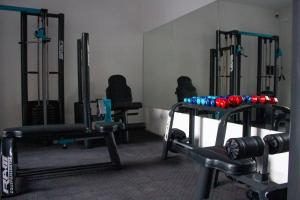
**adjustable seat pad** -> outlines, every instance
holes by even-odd
[[[142,108],[142,103],[138,102],[119,102],[121,103],[117,103],[113,104],[112,109],[113,110],[130,110]]]

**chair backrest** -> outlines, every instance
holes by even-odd
[[[180,76],[177,80],[178,86],[175,93],[177,96],[177,98],[178,102],[182,102],[184,99],[185,98],[196,96],[197,96],[197,91],[195,87],[194,87],[190,78],[186,76]]]
[[[108,80],[108,86],[106,90],[106,94],[107,98],[111,99],[113,105],[117,103],[128,103],[132,102],[132,97],[131,88],[127,85],[125,76],[119,75],[112,75]]]

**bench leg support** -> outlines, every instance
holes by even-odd
[[[115,165],[116,169],[120,169],[121,167],[121,163],[120,158],[118,153],[116,144],[115,139],[113,132],[109,132],[109,133],[104,134],[104,138],[109,152],[110,158],[113,164]]]
[[[16,195],[18,190],[17,187],[16,179],[17,173],[17,167],[18,163],[17,154],[16,143],[14,138],[2,138],[1,143],[1,176],[0,174],[1,180],[1,185],[0,183],[1,189],[1,196],[3,197],[7,197]]]
[[[213,174],[214,170],[212,169],[206,168],[202,166],[200,168],[200,173],[198,181],[197,190],[197,200],[204,200],[209,198],[210,194],[211,186],[212,186]]]

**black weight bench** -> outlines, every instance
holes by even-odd
[[[167,126],[168,128],[163,146],[162,159],[168,159],[168,152],[179,153],[186,155],[199,163],[200,173],[197,188],[198,193],[196,199],[201,200],[208,199],[212,188],[217,185],[218,173],[222,172],[228,176],[233,180],[247,185],[252,196],[251,200],[285,200],[284,198],[278,199],[278,193],[284,193],[287,184],[278,184],[269,180],[268,167],[268,154],[274,154],[288,151],[289,143],[289,133],[270,135],[263,140],[256,136],[250,137],[251,119],[251,109],[256,107],[249,105],[244,105],[237,107],[224,110],[212,107],[205,107],[196,105],[192,105],[184,103],[176,103],[171,109]],[[199,148],[194,138],[194,128],[195,122],[194,118],[196,112],[201,111],[219,112],[223,114],[220,120],[218,128],[215,146],[211,147]],[[242,142],[236,144],[244,144],[241,146],[234,145],[229,148],[234,150],[232,155],[227,152],[228,148],[223,146],[225,141],[227,123],[232,115],[238,113],[243,113],[243,138],[234,139]],[[180,110],[180,108],[189,109],[193,112],[189,112],[189,137],[186,136],[186,133],[179,129],[173,128],[174,113]],[[260,157],[263,161],[262,170],[261,174],[257,168],[257,161],[253,157]],[[273,105],[271,109],[275,109],[289,110],[279,106]],[[232,159],[237,151],[239,154],[236,159]],[[276,198],[271,198],[276,195]]]
[[[264,142],[258,136],[228,139],[225,147],[217,147],[219,146],[203,148],[199,148],[191,150],[192,158],[200,163],[201,170],[198,185],[198,191],[197,200],[209,199],[211,189],[213,185],[214,176],[217,171],[221,171],[234,180],[244,184],[250,189],[247,194],[249,199],[262,200],[286,200],[286,195],[287,183],[279,184],[275,183],[269,180],[268,163],[269,154],[275,154],[288,152],[289,148],[289,133],[281,133],[279,134],[268,135],[264,138]],[[261,173],[256,168],[257,162],[253,157],[261,157],[263,161]]]
[[[253,159],[249,158],[250,159],[233,160],[228,157],[227,153],[224,147],[219,146],[215,146],[203,148],[193,148],[186,145],[180,140],[174,139],[169,147],[173,151],[182,153],[188,156],[194,160],[199,163],[200,171],[197,188],[197,200],[201,200],[209,198],[211,189],[213,184],[214,177],[216,173],[216,170],[223,172],[227,175],[231,176],[235,176],[251,174],[255,172],[257,168],[257,164]]]
[[[58,125],[49,125],[29,126],[10,128],[5,129],[1,133],[1,167],[1,196],[4,197],[14,196],[22,191],[22,185],[18,184],[23,177],[33,178],[38,177],[51,177],[52,175],[67,174],[78,173],[79,171],[96,169],[110,166],[120,170],[121,164],[115,140],[113,133],[119,129],[124,129],[124,125],[122,123],[116,122],[107,123],[97,122],[94,129],[92,130],[88,128],[83,124],[72,124],[66,125],[62,124]],[[107,146],[111,162],[84,165],[52,168],[32,169],[20,169],[18,166],[18,152],[16,147],[16,143],[28,138],[45,138],[45,137],[53,139],[66,138],[79,138],[98,137],[103,135]]]
[[[92,130],[88,128],[83,124],[68,124],[46,125],[26,126],[20,127],[8,128],[3,130],[1,137],[4,138],[10,137],[19,138],[39,138],[50,137],[54,139],[63,137],[66,138],[72,137],[70,138],[92,137],[97,136],[109,132],[114,132],[118,129],[123,129],[123,124],[118,122],[104,123],[97,122],[94,129]]]
[[[200,170],[198,180],[196,200],[202,200],[209,199],[211,191],[214,186],[214,182],[217,172],[222,172],[227,176],[240,183],[246,184],[249,189],[247,195],[252,197],[249,199],[262,200],[286,200],[286,192],[287,184],[278,184],[269,180],[267,169],[268,169],[267,163],[269,154],[275,154],[289,151],[288,150],[289,139],[288,134],[276,134],[274,135],[269,135],[264,138],[267,147],[263,147],[265,146],[263,142],[259,144],[255,144],[250,141],[256,138],[255,137],[243,138],[238,138],[233,140],[247,141],[243,145],[235,146],[233,152],[245,155],[245,158],[241,158],[233,159],[228,153],[228,148],[221,146],[217,146],[201,148],[196,148],[188,147],[184,142],[177,139],[173,140],[169,147],[174,152],[178,152],[183,153],[199,163]],[[258,157],[262,155],[264,160],[263,168],[261,173],[257,171],[257,161],[253,157]],[[251,146],[255,147],[250,150]]]

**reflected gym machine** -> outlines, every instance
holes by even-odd
[[[275,35],[250,32],[245,32],[236,30],[230,31],[226,31],[216,30],[216,49],[210,49],[210,87],[209,91],[210,95],[240,95],[241,91],[241,73],[242,67],[241,65],[242,57],[249,57],[244,53],[244,49],[242,45],[242,37],[247,36],[252,37],[256,37],[258,41],[257,54],[257,79],[256,94],[259,95],[263,94],[276,97],[278,88],[278,81],[285,80],[285,78],[282,72],[282,64],[278,67],[279,59],[282,59],[282,52],[279,46],[279,37]]]
[[[21,14],[20,29],[20,42],[19,42],[21,49],[21,86],[22,108],[22,125],[34,125],[61,124],[65,122],[64,111],[64,14],[56,14],[48,13],[48,9],[41,9],[31,8],[0,5],[0,10],[18,12]],[[48,51],[49,47],[48,46],[51,41],[48,34],[48,29],[49,19],[56,19],[58,23],[57,48],[57,59],[58,66],[56,71],[49,71]],[[36,45],[37,50],[36,61],[37,66],[35,70],[28,70],[32,66],[28,66],[28,45]],[[29,77],[36,74],[37,78],[37,99],[33,100],[29,100],[29,90],[28,85]],[[49,91],[50,76],[57,76],[58,92],[58,98],[54,100],[50,98]],[[37,17],[37,28],[34,33],[34,40],[28,40],[28,17]]]

